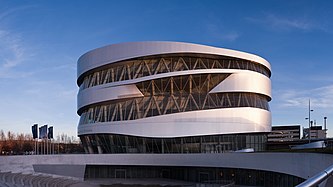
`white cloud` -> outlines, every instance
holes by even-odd
[[[0,78],[20,78],[29,76],[33,73],[25,70],[24,72],[20,71],[19,72],[16,68],[23,63],[28,61],[32,59],[33,57],[32,53],[29,51],[31,51],[21,39],[21,37],[18,33],[11,32],[8,30],[1,29],[1,23],[0,25]]]
[[[274,15],[268,15],[266,18],[267,23],[269,23],[275,28],[279,28],[284,29],[293,28],[303,30],[309,30],[315,27],[314,26],[314,25],[307,20],[303,19],[294,19],[278,17]]]
[[[223,41],[234,41],[240,37],[240,34],[234,31],[226,31],[223,29],[214,24],[208,24],[207,27],[207,32],[209,36],[216,40]]]
[[[9,31],[4,30],[0,30],[0,49],[1,51],[0,56],[0,60],[1,68],[11,68],[16,66],[20,64],[23,60],[27,58],[26,50],[20,38],[20,36],[14,33],[10,33]]]
[[[5,11],[0,13],[0,21],[4,19],[10,15],[16,12],[17,12],[27,9],[37,7],[37,5],[27,5],[25,6],[21,6],[9,9]]]
[[[10,16],[20,12],[21,11],[35,6],[33,4],[28,6],[22,6],[13,8],[0,13],[0,78],[14,78],[18,77],[20,78],[28,75],[31,73],[27,72],[22,73],[16,71],[15,68],[24,62],[29,61],[33,57],[33,53],[31,53],[31,46],[29,46],[22,40],[23,36],[19,33],[8,28],[4,26],[6,22],[10,22],[11,20]]]
[[[293,17],[294,18],[290,18],[279,16],[272,14],[266,14],[266,15],[260,18],[246,18],[248,21],[259,24],[261,25],[270,27],[276,30],[280,30],[284,31],[296,29],[299,30],[307,31],[314,30],[325,30],[318,24],[317,24],[311,20],[310,19]]]
[[[330,85],[326,86],[313,89],[305,90],[294,90],[280,91],[277,95],[276,100],[277,98],[280,107],[287,107],[306,108],[308,105],[308,100],[311,99],[311,104],[313,107],[320,108],[333,108],[333,85]]]

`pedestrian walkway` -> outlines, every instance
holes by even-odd
[[[100,185],[96,185],[81,181],[73,179],[58,177],[37,174],[36,175],[30,174],[14,173],[8,172],[0,172],[0,187],[32,187],[30,186],[37,187],[96,187]]]

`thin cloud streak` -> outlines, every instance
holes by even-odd
[[[25,54],[25,50],[21,43],[19,39],[15,39],[13,40],[7,40],[6,44],[7,43],[8,44],[7,48],[9,52],[10,54],[11,52],[11,57],[7,58],[5,58],[5,61],[3,65],[4,68],[9,68],[14,67],[21,63],[24,59]]]
[[[20,78],[25,77],[30,75],[32,73],[26,72],[16,72],[15,68],[24,62],[31,60],[34,55],[30,52],[31,46],[27,47],[24,43],[21,35],[16,32],[3,26],[4,21],[10,21],[9,16],[11,15],[15,15],[15,13],[24,10],[37,6],[35,5],[29,5],[27,6],[23,6],[12,8],[0,13],[0,71],[0,78]]]
[[[206,28],[207,30],[208,35],[213,38],[220,41],[229,41],[231,42],[237,40],[240,36],[240,34],[234,31],[225,31],[217,26],[218,25],[212,24],[208,24]]]
[[[306,90],[292,90],[284,91],[279,94],[277,94],[277,100],[279,100],[279,106],[282,107],[287,108],[291,107],[298,108],[303,108],[307,106],[308,106],[308,100],[311,99],[312,106],[316,107],[317,108],[333,108],[333,85],[329,85],[329,86]]]
[[[28,58],[26,47],[24,46],[20,35],[7,29],[2,28],[2,25],[0,21],[0,51],[1,49],[0,58],[0,68],[5,68],[5,69],[14,67],[18,65],[23,61]]]
[[[314,25],[307,20],[295,19],[291,19],[278,17],[274,15],[268,15],[266,19],[266,21],[270,23],[274,28],[280,28],[284,29],[293,28],[303,30],[310,30],[314,28]]]
[[[25,61],[30,60],[33,56],[32,54],[27,51],[27,48],[22,41],[20,36],[17,34],[10,32],[7,30],[1,30],[0,28],[0,52],[1,50],[0,57],[0,78],[9,78],[14,77],[11,75],[17,74],[13,69]],[[25,75],[28,75],[30,73],[24,72]],[[17,75],[13,76],[17,78]]]
[[[245,19],[251,22],[272,28],[278,30],[287,31],[296,29],[297,30],[308,31],[317,30],[321,30],[325,31],[325,29],[321,26],[320,25],[315,23],[309,19],[303,18],[288,18],[271,14],[267,14],[262,18],[257,18],[249,17]]]
[[[0,21],[4,19],[10,15],[18,11],[20,11],[31,8],[38,7],[37,5],[29,5],[25,6],[21,6],[10,9],[7,10],[1,13],[0,14]]]

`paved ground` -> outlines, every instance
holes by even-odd
[[[87,182],[92,183],[99,184],[103,187],[237,187],[234,185],[224,185],[224,186],[220,184],[203,184],[192,182],[177,180],[161,178],[138,178],[136,179],[105,179],[91,180],[87,180]]]
[[[170,179],[156,178],[149,178],[141,179],[143,178],[133,179],[96,179],[92,180],[82,181],[72,178],[58,176],[54,176],[38,174],[28,174],[5,172],[0,172],[0,187],[246,187],[244,186],[231,185],[209,184],[203,184]]]
[[[164,187],[171,186],[192,186],[196,183],[183,181],[169,179],[157,178],[138,178],[136,179],[105,179],[91,180],[87,180],[87,182],[95,184],[102,184],[100,185],[104,187],[109,186],[115,187],[122,186],[120,187],[129,186],[140,186],[151,187],[155,187],[166,186]]]
[[[45,175],[37,174],[26,174],[18,173],[4,172],[0,172],[0,187],[97,187],[101,185],[91,184],[87,182],[77,180],[69,178],[61,177],[57,177]]]

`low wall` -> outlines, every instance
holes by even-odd
[[[306,179],[322,171],[333,164],[333,155],[329,154],[305,153],[223,153],[221,154],[95,154],[61,155],[37,155],[15,156],[4,156],[0,157],[0,171],[5,172],[7,171],[25,173],[32,173],[36,172],[67,176],[83,179],[86,165],[134,165],[138,166],[142,165],[149,166],[187,166],[210,167],[241,168],[278,172],[296,176]]]

